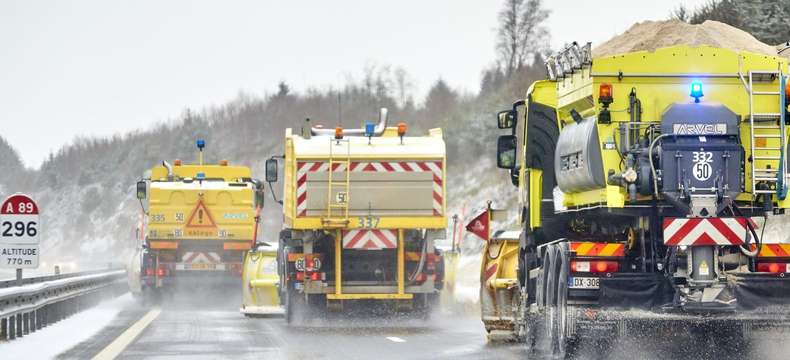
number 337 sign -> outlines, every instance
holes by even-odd
[[[0,207],[0,243],[9,244],[39,244],[39,210],[37,204],[32,199],[25,195],[20,194],[16,194],[7,198]]]

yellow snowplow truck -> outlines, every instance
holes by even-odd
[[[763,235],[765,227],[783,221],[776,217],[790,207],[787,191],[787,60],[779,57],[705,46],[693,47],[682,45],[592,59],[590,47],[573,44],[548,59],[549,80],[531,84],[524,99],[497,115],[497,127],[509,131],[497,140],[497,162],[519,188],[520,240],[517,275],[522,299],[512,318],[532,349],[563,357],[581,340],[607,340],[648,332],[647,336],[692,336],[719,349],[742,345],[765,331],[790,325],[787,315],[790,296],[790,246]]]
[[[383,108],[378,124],[366,123],[364,129],[326,129],[306,126],[302,136],[286,129],[285,140],[283,195],[284,227],[280,234],[279,257],[280,284],[287,322],[318,316],[327,309],[340,310],[351,302],[364,303],[376,307],[427,315],[443,284],[443,261],[441,253],[434,246],[434,239],[445,238],[446,218],[445,195],[445,146],[440,129],[433,129],[425,136],[407,136],[407,124],[401,123],[396,127],[387,127],[387,111]],[[266,162],[266,182],[277,182],[278,159],[273,157]]]
[[[159,166],[153,167],[137,185],[137,196],[143,208],[144,218],[142,232],[145,236],[132,261],[130,286],[134,294],[155,295],[183,284],[191,290],[202,287],[209,288],[228,285],[238,290],[244,253],[253,246],[257,232],[257,214],[263,203],[263,184],[252,178],[250,168],[230,165],[225,159],[216,164],[205,164],[203,160],[204,140],[198,140],[199,164],[184,164],[176,159],[172,165],[165,161]]]

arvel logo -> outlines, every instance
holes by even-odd
[[[727,124],[673,124],[673,133],[676,135],[722,135],[727,133]]]

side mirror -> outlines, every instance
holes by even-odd
[[[498,137],[497,142],[497,167],[504,169],[514,169],[516,165],[517,136],[512,135],[503,135]]]
[[[138,181],[136,187],[136,191],[137,197],[140,201],[141,200],[145,199],[147,195],[147,185],[145,181]]]
[[[272,158],[265,161],[265,175],[266,181],[270,183],[278,181],[278,164],[277,160]]]
[[[501,111],[497,114],[497,118],[498,122],[497,124],[499,129],[511,129],[516,126],[517,112],[514,110],[504,110],[506,111]]]

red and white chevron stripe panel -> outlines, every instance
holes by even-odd
[[[342,241],[344,249],[370,250],[393,249],[397,247],[398,239],[398,230],[382,229],[356,229],[341,232],[343,237]]]
[[[663,222],[663,236],[665,244],[671,246],[693,246],[726,245],[743,245],[747,231],[746,222],[751,220],[745,217],[732,217],[726,218],[714,217],[712,218],[665,218]]]
[[[441,216],[443,205],[443,166],[441,161],[381,161],[379,162],[351,162],[349,166],[352,173],[376,172],[428,172],[433,173],[433,212],[434,216]],[[306,216],[307,212],[307,173],[328,172],[329,168],[329,162],[297,162],[297,186],[296,190],[297,206],[297,216]],[[346,172],[346,164],[333,164],[333,172]]]
[[[221,259],[219,255],[215,252],[185,252],[182,256],[182,262],[187,263],[220,263]]]

